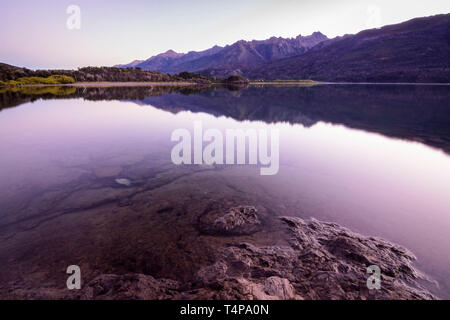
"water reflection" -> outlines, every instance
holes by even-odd
[[[70,87],[24,88],[16,91],[6,90],[0,91],[0,108],[6,108],[41,99],[60,99],[81,98],[94,101],[109,100],[134,101],[143,105],[148,104],[172,112],[187,110],[194,112],[204,112],[217,116],[226,116],[238,120],[263,121],[267,123],[284,122],[301,124],[307,127],[321,121],[337,124],[342,124],[348,127],[375,132],[392,137],[417,141],[450,152],[450,107],[449,102],[450,86],[380,85],[319,85],[304,87],[277,87],[269,86],[261,88],[255,87],[231,90],[224,88],[194,87],[148,87],[76,88]]]
[[[267,228],[262,233],[243,239],[261,243],[283,242],[275,216],[296,215],[334,221],[365,234],[381,236],[409,247],[419,258],[418,265],[441,283],[441,295],[449,295],[450,237],[450,200],[447,193],[450,188],[450,111],[448,86],[330,86],[254,88],[230,91],[222,88],[159,87],[141,88],[34,88],[1,92],[0,133],[0,224],[1,238],[0,257],[4,269],[0,274],[0,286],[13,281],[32,287],[65,282],[64,268],[74,260],[81,264],[87,278],[102,273],[140,272],[157,276],[187,280],[200,265],[211,263],[210,246],[219,246],[234,239],[213,239],[200,236],[195,228],[196,217],[212,203],[228,206],[242,204],[260,205],[264,209]],[[195,120],[202,120],[206,128],[276,128],[280,130],[280,172],[274,177],[260,177],[258,168],[244,167],[174,166],[170,161],[170,133],[177,128],[191,128]],[[118,184],[123,179],[131,185]]]

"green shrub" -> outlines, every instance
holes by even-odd
[[[4,83],[8,86],[16,86],[20,84],[16,81],[14,80],[10,80]]]
[[[25,77],[19,78],[16,80],[10,80],[4,83],[4,85],[11,86],[29,85],[46,84],[52,85],[59,84],[68,84],[75,83],[75,79],[73,77],[61,75],[53,75],[46,78],[40,77]]]
[[[60,75],[54,75],[47,78],[51,81],[52,81],[57,84],[70,84],[75,83],[75,79],[74,78],[70,76]]]

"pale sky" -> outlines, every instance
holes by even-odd
[[[217,45],[223,46],[241,40],[267,39],[273,36],[294,37],[300,34],[308,35],[315,31],[319,31],[330,37],[346,34],[352,34],[368,28],[401,22],[412,18],[450,12],[450,0],[411,1],[397,0],[231,0],[224,1],[210,0],[171,0],[159,1],[129,0],[125,1],[113,0],[0,0],[0,62],[31,68],[74,68],[86,66],[109,66],[120,63],[127,63],[136,59],[146,59],[156,54],[172,49],[178,52],[199,51]],[[80,29],[69,30],[66,23],[70,15],[66,12],[69,5],[76,5],[81,9]]]

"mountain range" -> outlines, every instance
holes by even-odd
[[[129,64],[115,66],[120,68],[131,67],[170,73],[177,73],[185,71],[201,73],[212,76],[222,76],[237,74],[253,79],[309,79],[322,81],[377,82],[450,82],[450,14],[442,14],[429,17],[417,18],[401,23],[363,31],[356,34],[329,39],[318,31],[309,36],[299,36],[291,39],[273,37],[266,40],[240,41],[224,47],[217,46],[201,52],[177,53],[171,50],[142,61],[135,61]]]
[[[267,40],[239,41],[233,44],[223,47],[217,46],[200,52],[192,51],[186,54],[180,53],[170,50],[166,52],[152,57],[143,61],[136,60],[129,64],[115,66],[125,68],[129,67],[140,68],[146,70],[156,70],[165,73],[178,73],[186,71],[191,72],[206,72],[210,75],[220,76],[232,74],[242,74],[242,69],[246,69],[261,66],[269,62],[284,58],[291,57],[304,53],[316,45],[329,39],[320,32],[316,32],[309,36],[298,36],[294,38],[273,37]]]

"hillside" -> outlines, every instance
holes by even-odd
[[[119,65],[116,67],[135,67],[147,70],[153,70],[168,73],[177,73],[185,71],[192,72],[204,72],[214,76],[224,76],[233,73],[241,73],[241,69],[250,68],[258,66],[275,60],[298,55],[307,51],[319,43],[329,38],[320,33],[316,32],[309,36],[299,36],[290,39],[273,37],[267,40],[239,41],[231,45],[223,47],[216,46],[207,50],[199,52],[192,51],[186,54],[178,53],[171,50],[148,59],[139,63],[133,62],[127,65]]]
[[[262,78],[267,79],[312,79],[322,81],[382,82],[450,82],[450,14],[422,18],[418,18],[405,22],[376,29],[366,30],[354,35],[349,35],[323,42],[306,53],[297,56],[268,63],[260,67],[247,69],[243,74],[252,79]]]
[[[26,68],[22,68],[2,63],[0,63],[0,84],[4,85],[13,80],[12,85],[15,81],[19,81],[19,84],[33,84],[33,80],[40,80],[28,78],[41,78],[41,81],[45,80],[44,78],[66,77],[70,77],[77,82],[166,82],[187,81],[191,82],[208,84],[212,82],[231,82],[227,79],[218,79],[199,74],[191,73],[182,73],[175,75],[164,74],[160,72],[143,70],[132,68],[98,67],[86,67],[75,70],[31,70]],[[40,82],[44,84],[47,82]]]

